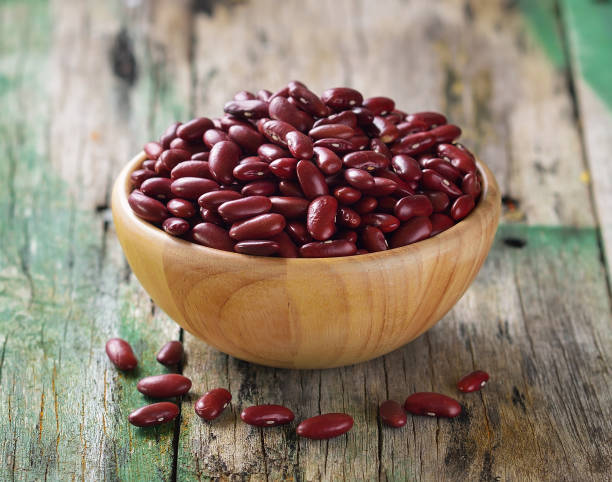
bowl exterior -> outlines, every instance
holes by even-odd
[[[156,304],[185,329],[214,347],[237,358],[264,365],[287,368],[325,368],[358,363],[387,353],[409,342],[427,330],[446,314],[463,294],[478,272],[488,253],[498,224],[500,209],[500,194],[493,176],[483,163],[478,164],[484,179],[483,194],[476,208],[466,219],[439,235],[412,245],[383,252],[343,258],[311,259],[262,258],[215,250],[172,237],[134,215],[128,205],[129,175],[143,159],[139,156],[129,163],[117,179],[113,192],[112,209],[118,237],[132,270]]]

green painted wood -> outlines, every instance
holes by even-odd
[[[56,2],[52,7],[43,1],[0,3],[0,231],[0,480],[168,480],[172,478],[176,423],[159,428],[139,429],[127,424],[128,412],[148,402],[135,388],[138,377],[167,371],[154,360],[160,344],[179,335],[178,327],[154,307],[135,279],[131,276],[114,235],[107,206],[111,179],[151,132],[158,132],[176,115],[184,116],[184,100],[175,94],[166,68],[173,64],[167,59],[159,65],[159,52],[175,48],[167,39],[153,43],[145,27],[158,23],[147,6],[127,10],[118,3]],[[120,374],[107,360],[103,346],[110,336],[121,336],[132,343],[141,365],[134,374]],[[125,65],[116,68],[116,44],[133,48],[139,74],[132,80]],[[130,24],[122,41],[121,23]]]
[[[612,4],[608,2],[582,2],[562,1],[562,19],[567,35],[568,50],[572,61],[573,83],[576,94],[576,107],[581,119],[585,151],[591,175],[593,198],[608,267],[608,280],[612,279],[612,166],[609,159],[609,150],[612,143],[612,65]]]

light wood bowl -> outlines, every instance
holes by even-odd
[[[126,201],[130,190],[130,174],[145,159],[142,153],[131,160],[118,176],[113,189],[112,209],[117,235],[132,270],[157,305],[186,330],[216,348],[237,358],[264,365],[287,368],[325,368],[354,364],[383,355],[413,340],[431,327],[446,314],[463,294],[478,272],[490,249],[498,223],[500,212],[500,192],[494,177],[485,164],[477,162],[484,183],[481,199],[471,214],[452,228],[434,237],[411,245],[382,252],[350,257],[311,259],[285,259],[258,257],[220,251],[175,238],[136,216]]]

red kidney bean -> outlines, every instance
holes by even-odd
[[[276,242],[279,246],[277,254],[281,257],[286,258],[297,258],[299,254],[296,246],[287,233],[284,231],[270,238],[270,240]]]
[[[398,402],[391,400],[387,400],[380,405],[379,411],[380,417],[383,423],[391,427],[398,428],[404,426],[407,422],[407,416],[402,406]]]
[[[361,198],[355,205],[354,208],[360,215],[364,215],[368,213],[372,212],[378,207],[378,202],[376,198],[370,196],[366,196]]]
[[[267,102],[271,100],[273,93],[266,89],[262,89],[258,91],[256,95],[258,99],[262,100]]]
[[[326,124],[315,127],[308,132],[309,136],[314,139],[332,138],[336,138],[349,139],[354,135],[354,131],[352,127],[342,124]]]
[[[312,241],[312,238],[308,232],[305,223],[298,221],[291,221],[287,223],[286,230],[287,234],[297,243],[301,245]]]
[[[242,198],[228,201],[218,206],[217,211],[226,222],[233,222],[269,212],[272,206],[270,198],[263,196],[250,196]]]
[[[364,169],[362,170],[373,171],[386,168],[389,164],[389,159],[383,155],[372,151],[357,151],[345,155],[342,161],[343,165],[347,168]]]
[[[348,139],[350,143],[349,150],[355,151],[362,150],[369,146],[370,140],[366,135],[357,135]]]
[[[346,87],[330,88],[323,92],[321,99],[328,107],[338,111],[349,109],[356,106],[360,106],[363,102],[363,97],[361,93],[354,89]]]
[[[373,113],[376,116],[382,116],[387,114],[391,112],[395,109],[395,103],[391,98],[385,97],[380,96],[378,97],[373,97],[363,100],[363,106]]]
[[[360,191],[352,187],[346,186],[337,187],[334,191],[334,196],[338,199],[339,203],[347,205],[353,204],[359,200],[362,195]]]
[[[481,370],[477,370],[465,376],[458,382],[457,387],[460,391],[467,393],[472,392],[479,390],[484,387],[489,379],[489,374]]]
[[[410,156],[424,152],[431,148],[436,142],[435,137],[428,131],[426,132],[421,132],[409,135],[402,138],[391,147],[392,154],[406,154]]]
[[[159,142],[163,149],[168,149],[172,140],[173,140],[177,137],[176,130],[180,127],[181,123],[180,122],[176,122],[170,125],[169,125],[160,138]]]
[[[241,147],[246,153],[253,153],[257,152],[258,147],[265,142],[264,137],[257,131],[251,128],[238,125],[234,125],[229,128],[228,132],[229,138]]]
[[[392,157],[391,166],[396,174],[402,179],[408,182],[413,181],[417,181],[422,177],[422,173],[419,165],[415,159],[407,155],[400,154]]]
[[[439,417],[448,417],[450,418],[458,416],[462,411],[461,406],[457,401],[447,396],[441,394],[429,392],[418,392],[409,396],[405,401],[404,408],[409,412],[415,415],[425,415]]]
[[[198,224],[193,227],[191,232],[193,240],[197,243],[208,247],[228,251],[233,251],[234,243],[225,229],[210,222],[204,222]]]
[[[451,207],[450,212],[452,218],[458,221],[466,217],[473,209],[475,205],[474,199],[471,195],[465,194],[460,196],[456,199]]]
[[[421,182],[424,188],[435,191],[440,191],[445,193],[451,197],[457,197],[463,194],[459,188],[453,183],[435,171],[430,169],[423,169]]]
[[[338,206],[337,200],[333,196],[327,195],[321,195],[313,200],[309,203],[307,214],[307,228],[309,233],[315,240],[324,241],[332,237],[336,231],[335,219]]]
[[[146,377],[140,380],[137,385],[137,390],[146,395],[153,398],[166,398],[179,396],[185,394],[190,390],[192,383],[190,379],[180,374],[164,374]]]
[[[167,233],[174,236],[180,236],[186,233],[190,228],[189,222],[184,219],[176,217],[172,217],[164,220],[162,224],[162,229]]]
[[[257,405],[255,406],[247,407],[242,411],[240,416],[243,421],[250,425],[262,427],[269,427],[287,424],[294,420],[294,413],[289,409],[280,405]]]
[[[296,169],[297,164],[298,160],[294,158],[280,158],[273,161],[269,164],[269,168],[272,173],[277,177],[281,179],[289,180],[297,178]]]
[[[334,257],[349,256],[355,254],[357,250],[355,244],[345,239],[339,239],[337,240],[328,240],[320,242],[312,242],[304,244],[299,248],[300,256],[307,258],[315,258]]]
[[[209,169],[214,178],[219,182],[225,184],[230,184],[234,181],[233,170],[239,163],[241,151],[237,144],[232,141],[222,141],[215,144],[211,149],[209,159]]]
[[[212,179],[212,175],[209,169],[209,165],[207,161],[193,160],[189,160],[177,164],[172,170],[169,177],[173,180],[184,177],[198,177]]]
[[[282,121],[274,120],[268,120],[262,124],[262,132],[265,137],[274,143],[286,147],[288,146],[286,139],[287,134],[294,132],[298,132],[292,125]]]
[[[301,131],[306,130],[309,125],[312,125],[312,118],[306,114],[307,118],[303,118],[303,112],[299,110],[296,106],[292,104],[285,98],[280,96],[270,100],[269,109],[270,117],[275,120],[283,121],[291,125],[295,128]]]
[[[462,174],[459,170],[454,167],[448,162],[439,158],[431,158],[425,160],[422,165],[425,169],[426,168],[434,170],[444,177],[450,181],[455,182],[461,178]]]
[[[181,149],[167,149],[160,155],[158,159],[168,170],[172,170],[176,165],[191,158],[191,152]]]
[[[191,157],[191,161],[208,161],[209,156],[209,152],[207,151],[202,151],[204,152],[199,152],[192,155]]]
[[[355,211],[348,207],[342,206],[338,208],[337,215],[337,223],[343,227],[351,229],[355,229],[360,226],[361,222],[361,218],[359,214]]]
[[[461,133],[461,129],[457,126],[452,124],[440,126],[429,131],[435,138],[437,143],[449,143],[460,137]]]
[[[293,197],[273,196],[268,199],[271,201],[271,211],[283,215],[286,219],[303,218],[306,214],[308,209],[309,203],[308,199]]]
[[[234,251],[238,253],[257,256],[271,256],[275,254],[279,251],[280,247],[277,242],[270,240],[247,240],[238,242],[234,247]]]
[[[379,228],[382,232],[386,233],[394,231],[401,225],[399,219],[392,215],[384,213],[367,213],[362,216],[362,223],[365,225],[370,225]]]
[[[234,178],[243,181],[251,181],[268,177],[270,173],[270,169],[268,163],[257,161],[250,161],[245,163],[241,163],[234,168],[232,173]]]
[[[407,221],[407,220],[417,216],[430,216],[433,212],[433,206],[429,198],[425,195],[415,195],[404,197],[397,201],[394,210],[395,216],[401,221]]]
[[[351,140],[347,139],[335,138],[324,138],[315,141],[314,146],[317,147],[323,147],[329,149],[334,152],[339,153],[349,151],[353,149],[353,145]]]
[[[132,172],[130,176],[131,183],[137,190],[145,180],[146,180],[154,177],[158,175],[153,170],[145,169],[139,169]]]
[[[260,157],[267,161],[272,161],[281,158],[286,158],[290,157],[290,153],[286,150],[279,146],[274,144],[263,144],[258,147],[257,153]]]
[[[270,196],[276,192],[276,184],[271,181],[252,181],[252,182],[245,184],[240,191],[243,196],[252,196],[256,195],[265,196]]]
[[[419,132],[423,132],[428,130],[428,126],[425,122],[418,120],[414,119],[410,121],[404,121],[397,124],[396,126],[399,132],[402,137]]]
[[[181,342],[175,340],[167,343],[160,349],[156,357],[157,361],[162,364],[168,366],[173,366],[179,364],[183,357],[183,346]]]
[[[433,207],[433,211],[437,213],[445,211],[449,205],[450,201],[448,195],[443,192],[437,191],[433,191],[431,192],[427,192],[425,193],[431,202]]]
[[[352,230],[346,230],[337,234],[337,239],[344,239],[352,243],[356,243],[358,239],[358,236],[356,232]]]
[[[357,124],[364,127],[371,126],[375,115],[372,111],[365,107],[356,107],[351,110],[355,115],[357,120]]]
[[[162,177],[169,177],[170,175],[170,169],[169,169],[164,165],[160,159],[156,160],[154,169],[157,174]]]
[[[418,113],[408,114],[405,120],[409,122],[417,121],[426,123],[428,129],[432,129],[438,126],[446,124],[447,120],[445,116],[439,113],[435,112],[416,112]]]
[[[396,126],[391,121],[384,117],[379,116],[375,116],[373,120],[374,125],[378,131],[378,137],[385,143],[390,143],[396,140],[400,137],[400,133]]]
[[[219,206],[228,201],[236,200],[242,198],[241,194],[237,192],[229,190],[225,190],[223,191],[212,191],[204,194],[198,198],[198,204],[203,208],[209,210],[216,211]]]
[[[195,154],[202,152],[207,150],[207,148],[201,141],[192,143],[184,140],[180,138],[175,138],[170,144],[170,149],[179,149],[184,150],[190,153],[191,157]]]
[[[140,427],[147,427],[159,425],[174,420],[179,414],[179,408],[176,404],[169,402],[159,402],[142,407],[130,413],[128,420],[131,424]]]
[[[208,421],[211,421],[219,417],[223,411],[225,409],[232,399],[231,393],[227,390],[223,388],[216,388],[207,392],[201,397],[197,401],[194,408],[197,415],[202,418]]]
[[[301,159],[311,159],[313,156],[313,144],[311,139],[304,134],[298,131],[293,131],[288,133],[285,137],[289,150],[294,157]]]
[[[383,251],[388,249],[388,244],[383,231],[376,227],[371,225],[366,225],[363,230],[361,234],[361,241],[364,247],[370,252],[374,252]]]
[[[288,85],[289,89],[288,94],[294,99],[295,99],[302,109],[309,113],[318,117],[324,117],[329,113],[328,109],[318,96],[302,84],[295,82],[290,82]]]
[[[200,216],[203,222],[210,223],[220,226],[224,227],[224,220],[215,212],[217,211],[209,210],[204,208],[200,208]]]
[[[244,157],[239,161],[239,165],[244,164],[248,164],[254,162],[262,162],[268,165],[269,163],[261,158],[261,157],[254,155],[255,156],[250,156]]]
[[[144,145],[143,149],[148,159],[157,160],[163,151],[164,150],[160,143],[156,142],[148,142]]]
[[[275,213],[269,213],[260,215],[234,223],[230,229],[229,233],[230,237],[238,241],[248,240],[267,239],[281,232],[285,227],[286,223],[285,219],[282,215]]]
[[[161,200],[165,200],[170,198],[174,196],[171,190],[172,181],[167,178],[154,177],[144,181],[141,186],[141,191],[147,196]]]
[[[363,194],[376,197],[381,196],[386,196],[392,193],[397,189],[397,185],[394,181],[384,177],[374,177],[374,186],[368,189],[363,189]]]
[[[196,200],[203,194],[218,189],[219,185],[214,181],[209,179],[192,177],[181,177],[171,182],[171,191],[174,196],[192,200]]]
[[[390,214],[394,213],[395,206],[398,200],[399,199],[389,196],[381,197],[377,199],[378,201],[378,205],[377,207],[378,211]]]
[[[204,133],[203,138],[204,143],[208,148],[212,148],[216,144],[223,141],[229,141],[230,139],[227,133],[219,129],[209,129]]]
[[[357,127],[357,116],[351,111],[344,111],[339,113],[330,115],[330,116],[318,119],[314,124],[314,128],[315,127],[332,124],[340,124],[345,125],[354,129]]]
[[[251,100],[256,99],[256,96],[252,93],[248,91],[243,90],[236,93],[233,98],[235,100]]]
[[[144,161],[143,161],[141,166],[142,170],[149,170],[155,172],[155,167],[156,161],[154,160],[148,159]]]
[[[443,144],[438,145],[436,149],[438,155],[442,158],[449,161],[452,165],[464,173],[476,172],[476,165],[473,158],[469,152],[451,144]]]
[[[222,130],[223,128],[221,121],[221,119],[217,118],[213,118],[211,119],[213,122],[214,128],[217,129]]]
[[[318,440],[334,438],[347,432],[353,427],[354,421],[351,416],[343,413],[329,413],[309,418],[303,421],[299,424],[296,430],[298,435],[306,438]]]
[[[392,248],[396,248],[410,244],[428,238],[432,230],[431,222],[428,217],[420,216],[410,219],[402,224],[394,233],[390,240],[390,244]]]
[[[133,190],[128,197],[128,203],[135,214],[141,218],[154,223],[160,223],[169,216],[167,209],[160,201],[147,196],[138,190]]]
[[[435,213],[430,216],[430,221],[432,225],[432,230],[429,237],[432,237],[447,229],[448,229],[454,225],[453,219],[446,215],[438,213]]]
[[[342,160],[338,157],[336,153],[331,150],[324,147],[314,147],[314,160],[318,168],[326,175],[332,175],[339,172],[342,168]]]
[[[117,338],[112,338],[107,341],[105,348],[108,357],[113,364],[119,369],[125,371],[132,371],[137,365],[138,361],[129,343],[123,339]]]
[[[349,184],[355,188],[360,190],[364,190],[373,188],[375,184],[374,179],[369,173],[363,170],[353,168],[349,168],[344,171],[344,175],[345,179]]]
[[[204,132],[214,128],[213,122],[209,118],[203,117],[196,118],[179,126],[176,131],[176,135],[180,138],[190,142],[201,141]]]
[[[224,131],[229,135],[228,130],[233,126],[238,126],[253,130],[256,130],[254,126],[248,121],[243,120],[237,117],[233,116],[229,114],[225,114],[220,120],[221,128]]]
[[[464,193],[470,195],[475,199],[477,199],[481,192],[482,188],[476,172],[471,172],[464,175],[461,185],[461,188]]]
[[[386,144],[379,138],[372,138],[370,141],[370,149],[375,152],[379,154],[383,155],[390,160],[393,156],[390,150]]]
[[[305,197],[309,199],[313,199],[319,196],[328,194],[329,189],[321,172],[314,163],[306,160],[301,160],[297,163],[296,170],[299,183]]]
[[[232,115],[249,119],[256,119],[263,118],[268,116],[268,103],[257,99],[253,99],[249,100],[235,100],[226,103],[224,107],[225,112]]]

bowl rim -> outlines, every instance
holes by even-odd
[[[340,264],[358,260],[363,261],[373,261],[409,253],[422,248],[430,248],[437,244],[452,242],[458,238],[463,236],[475,226],[480,223],[480,218],[492,209],[501,209],[501,195],[497,183],[493,174],[484,162],[477,158],[476,164],[482,180],[482,189],[480,197],[475,207],[469,215],[450,228],[432,237],[408,245],[377,252],[351,256],[318,258],[282,258],[250,255],[220,250],[208,247],[177,237],[168,234],[161,229],[136,215],[129,206],[128,196],[131,191],[131,173],[139,168],[141,164],[146,158],[146,152],[142,151],[135,156],[122,168],[115,181],[112,194],[112,210],[114,214],[117,210],[121,210],[131,223],[145,231],[149,237],[160,243],[171,243],[177,248],[198,249],[203,255],[227,258],[235,261],[249,259],[255,262],[263,262],[280,265],[295,264],[314,264],[322,262]]]

